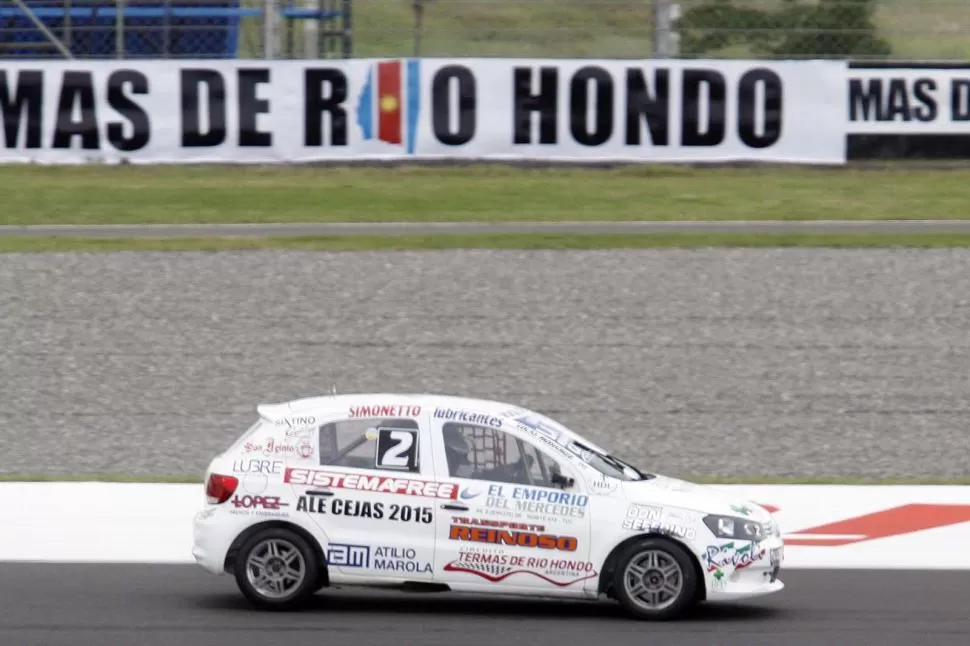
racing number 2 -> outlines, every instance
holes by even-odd
[[[417,431],[400,429],[378,429],[378,435],[376,464],[377,468],[398,469],[412,471],[417,471]]]

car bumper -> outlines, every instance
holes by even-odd
[[[784,590],[784,583],[778,578],[784,562],[784,545],[781,538],[773,538],[752,546],[753,559],[741,561],[736,567],[730,563],[726,565],[722,562],[708,562],[705,573],[707,585],[707,597],[708,601],[733,600],[762,596]]]
[[[221,510],[213,506],[200,512],[195,516],[194,523],[192,555],[198,565],[213,574],[225,574],[224,568],[226,556],[232,541],[232,536],[227,536],[218,518]]]

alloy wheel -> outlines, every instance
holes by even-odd
[[[275,599],[286,597],[301,587],[307,572],[307,566],[303,556],[297,546],[284,539],[275,537],[262,540],[249,552],[246,562],[246,570],[248,582],[262,596]]]
[[[678,561],[670,554],[661,550],[649,549],[632,557],[623,571],[623,582],[625,590],[635,604],[649,611],[663,610],[676,602],[682,593],[684,586],[684,573]]]

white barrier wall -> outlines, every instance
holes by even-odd
[[[749,498],[774,510],[786,538],[786,568],[970,569],[970,486],[848,486],[718,485],[723,489],[741,490]],[[8,502],[0,537],[0,561],[194,563],[191,552],[193,515],[204,506],[202,485],[83,483],[0,483],[0,499]]]

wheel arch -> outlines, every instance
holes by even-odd
[[[604,561],[600,573],[597,592],[612,597],[612,592],[615,572],[619,558],[623,551],[632,544],[645,539],[661,539],[679,546],[687,553],[698,581],[696,589],[696,596],[698,601],[706,600],[707,588],[703,570],[698,558],[692,549],[676,536],[663,532],[648,532],[630,536],[614,546]]]
[[[321,586],[329,585],[329,573],[325,554],[318,540],[306,529],[293,523],[281,520],[272,520],[258,523],[247,528],[238,535],[228,549],[223,566],[225,572],[231,573],[234,568],[236,556],[246,541],[256,533],[269,529],[284,529],[292,531],[305,540],[314,552],[316,556],[320,574],[317,584]]]

